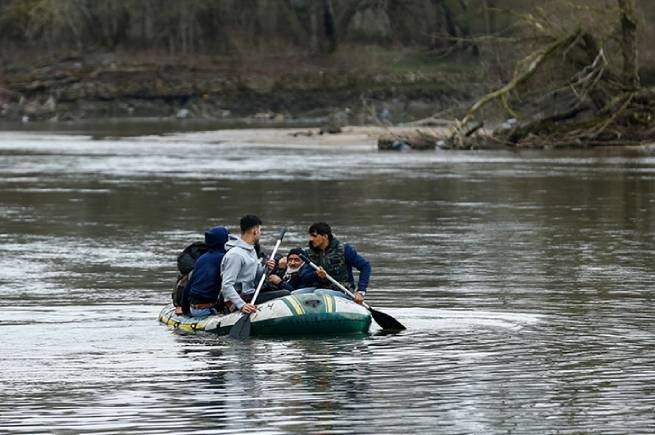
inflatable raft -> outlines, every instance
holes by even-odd
[[[251,315],[251,336],[311,335],[360,334],[368,332],[371,322],[371,315],[367,309],[349,300],[326,294],[315,294],[311,293],[287,296],[257,305],[257,312]],[[186,332],[204,331],[221,335],[227,335],[232,327],[241,316],[241,313],[237,312],[226,315],[213,315],[201,318],[175,314],[175,308],[171,305],[161,310],[159,317],[159,321],[173,328]]]

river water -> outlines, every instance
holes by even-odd
[[[474,152],[380,153],[367,146],[322,147],[309,144],[291,147],[241,141],[239,133],[207,132],[112,138],[45,133],[0,133],[0,288],[5,299],[1,320],[0,433],[427,433],[472,434],[507,433],[652,433],[655,427],[655,275],[655,157],[622,153]],[[318,219],[330,222],[337,237],[354,245],[374,266],[368,302],[399,320],[409,328],[400,334],[384,334],[374,325],[369,336],[232,340],[208,335],[181,335],[156,322],[158,312],[170,299],[177,253],[210,225],[224,224],[235,232],[241,214],[256,213],[264,220],[263,246],[269,250],[280,227],[290,228],[282,248],[305,244],[307,226]]]

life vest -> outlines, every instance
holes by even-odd
[[[348,288],[350,285],[348,275],[348,269],[345,260],[345,254],[344,247],[337,239],[333,239],[328,247],[326,251],[321,251],[310,246],[309,258],[317,265],[322,267],[330,276],[343,285]],[[328,288],[340,290],[336,285],[332,284],[328,279],[318,281],[322,288]]]

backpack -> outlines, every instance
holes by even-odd
[[[177,280],[172,293],[172,299],[175,307],[183,307],[183,291],[188,281],[189,274],[193,269],[194,264],[199,257],[208,251],[205,242],[194,242],[188,246],[177,256],[177,266],[179,273]]]
[[[208,251],[207,247],[204,241],[200,242],[194,242],[186,247],[177,257],[177,266],[179,271],[181,275],[188,275],[192,270],[196,260],[202,255]]]

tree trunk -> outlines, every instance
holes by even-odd
[[[453,15],[450,9],[447,4],[443,1],[437,0],[437,4],[441,7],[445,21],[447,32],[451,39],[450,45],[456,45],[458,40],[461,35],[459,28],[455,22]]]
[[[327,40],[327,52],[331,53],[335,51],[337,46],[337,37],[335,23],[335,17],[333,8],[331,0],[323,0],[324,33]]]
[[[444,41],[443,37],[445,24],[444,15],[441,8],[439,4],[441,0],[433,0],[432,3],[433,3],[435,15],[434,16],[434,26],[432,30],[432,40],[430,48],[434,50],[440,50],[444,48],[449,44],[449,41]]]
[[[496,0],[483,0],[483,9],[484,13],[485,25],[487,35],[494,35],[496,32]]]
[[[308,5],[308,12],[310,24],[310,39],[309,43],[310,47],[310,51],[315,54],[319,52],[319,38],[318,36],[319,32],[319,28],[318,11],[316,5],[313,1]]]
[[[618,0],[621,16],[622,38],[623,66],[623,85],[630,90],[637,90],[640,86],[640,82],[638,70],[637,25],[637,20],[635,14],[634,0]]]

